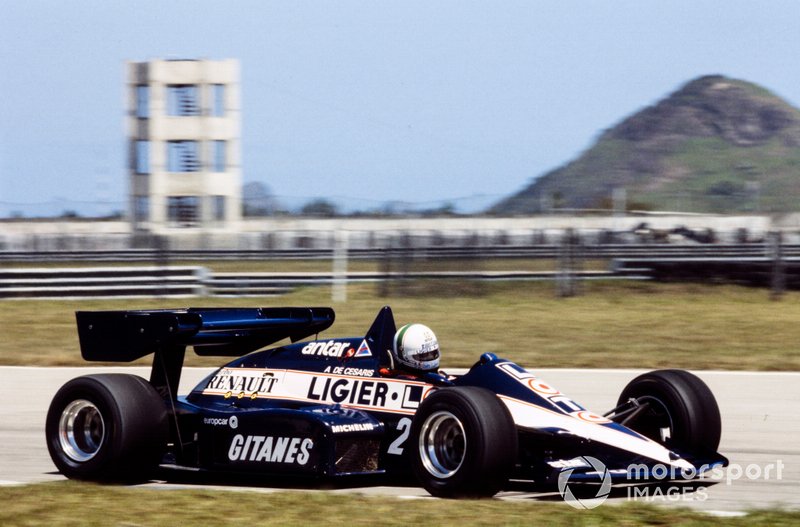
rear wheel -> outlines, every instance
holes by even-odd
[[[442,388],[434,392],[421,404],[412,426],[412,468],[420,484],[433,495],[441,497],[490,497],[497,493],[506,483],[517,457],[517,433],[513,420],[507,408],[491,391],[477,387]]]
[[[166,443],[168,432],[166,407],[163,400],[149,383],[140,377],[121,374],[103,374],[79,377],[66,383],[55,395],[49,409],[46,422],[46,434],[48,450],[54,463],[65,476],[76,479],[114,481],[136,481],[149,477],[160,462]]]
[[[710,389],[700,378],[684,370],[656,370],[636,377],[625,388],[619,398],[618,405],[622,405],[632,399],[645,407],[624,424],[630,428],[671,449],[698,456],[714,454],[718,448],[721,434],[721,418],[717,403]]]

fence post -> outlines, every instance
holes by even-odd
[[[334,238],[333,265],[332,273],[333,277],[332,292],[332,300],[334,303],[347,301],[347,271],[348,265],[349,235],[348,231],[340,230],[336,230]]]
[[[162,279],[161,288],[162,286],[161,294],[158,296],[165,296],[169,295],[169,239],[163,235],[157,235],[154,237],[155,259],[155,264],[157,268],[156,273],[161,275]]]
[[[205,267],[197,267],[192,273],[196,281],[195,292],[195,296],[206,297],[211,296],[212,289],[209,286],[211,277],[211,273],[209,269]]]
[[[771,231],[769,234],[769,246],[770,256],[772,260],[771,271],[771,287],[770,300],[779,300],[782,296],[785,290],[786,283],[785,270],[785,262],[783,258],[782,241],[782,235],[780,231]]]
[[[390,296],[391,291],[390,284],[392,269],[392,253],[394,238],[392,235],[388,235],[383,239],[380,251],[380,262],[379,260],[380,276],[377,285],[378,289],[377,293],[379,297],[386,298]]]
[[[560,297],[568,297],[580,294],[580,289],[576,272],[580,270],[582,266],[580,250],[580,239],[578,234],[573,228],[569,228],[564,231],[559,248],[558,259],[558,270],[556,279],[557,287],[557,295]]]

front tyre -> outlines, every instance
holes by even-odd
[[[491,497],[504,487],[517,458],[517,434],[514,422],[506,406],[489,390],[476,387],[452,387],[439,389],[426,398],[417,411],[411,432],[412,444],[412,468],[417,479],[424,488],[434,496],[451,498],[460,497]]]
[[[121,374],[102,374],[79,377],[68,382],[57,392],[52,401],[46,418],[46,441],[51,458],[62,474],[73,479],[128,482],[145,479],[151,475],[161,459],[167,442],[168,430],[166,406],[154,388],[145,380],[137,376]]]
[[[720,441],[721,431],[721,419],[719,409],[713,394],[706,384],[698,377],[684,370],[658,370],[639,375],[624,388],[617,405],[621,405],[633,399],[640,405],[646,405],[644,409],[634,416],[626,426],[671,449],[697,456],[703,456],[715,454]]]

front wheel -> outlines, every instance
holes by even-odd
[[[46,439],[50,456],[60,472],[69,478],[101,481],[135,481],[148,478],[160,461],[167,441],[168,431],[167,414],[164,402],[153,387],[145,380],[137,376],[120,374],[101,374],[79,377],[68,382],[57,392],[52,401],[46,418]]]
[[[451,498],[460,497],[490,497],[497,493],[506,483],[517,457],[517,434],[514,422],[506,406],[491,391],[476,387],[452,387],[437,390],[427,397],[418,410],[411,430],[412,446],[412,468],[420,484],[434,496]]]
[[[619,398],[618,406],[628,403],[632,398],[639,409],[625,425],[632,429],[670,449],[698,456],[714,454],[719,446],[721,431],[721,418],[717,403],[710,389],[700,378],[684,370],[657,370],[640,375],[632,380],[624,389]]]

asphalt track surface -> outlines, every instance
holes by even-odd
[[[800,510],[800,372],[731,372],[695,371],[709,386],[716,396],[721,410],[723,429],[720,450],[732,463],[720,480],[711,480],[699,490],[695,482],[684,488],[665,485],[649,488],[649,502],[673,506],[689,507],[723,514],[739,512],[754,508],[781,507]],[[49,457],[44,441],[44,422],[50,400],[61,385],[71,378],[88,373],[125,372],[149,377],[149,368],[68,368],[0,367],[0,485],[25,484],[65,479],[56,470]],[[598,370],[544,369],[533,372],[592,411],[603,413],[613,407],[620,392],[627,382],[645,370]],[[424,497],[428,494],[422,489],[412,486],[390,486],[380,481],[357,482],[325,490],[329,492],[411,497]],[[498,497],[510,500],[537,501],[561,501],[560,494],[535,492],[520,489],[503,492]],[[218,486],[219,482],[196,482],[190,477],[145,484],[165,488],[205,488]],[[209,368],[185,368],[179,393],[185,393],[208,373]],[[287,486],[276,482],[264,484],[240,483],[234,489],[258,491],[286,490]],[[606,503],[621,503],[637,491],[625,486],[615,487]],[[306,485],[287,487],[305,491],[318,488]]]

